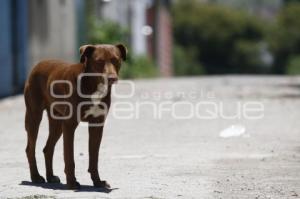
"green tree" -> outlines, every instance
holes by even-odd
[[[275,57],[275,61],[273,69],[273,72],[276,73],[282,74],[286,72],[286,67],[288,63],[291,56],[295,55],[300,54],[300,3],[289,3],[283,8],[278,17],[277,22],[274,27],[271,31],[269,35],[269,42],[273,53]]]
[[[202,64],[196,61],[197,59],[196,57],[198,53],[196,48],[184,48],[180,46],[175,45],[173,49],[173,69],[174,75],[179,76],[188,76],[199,75],[204,73]]]
[[[286,73],[289,75],[299,75],[300,73],[300,57],[299,55],[297,56],[292,56],[289,60],[287,65],[287,69]]]
[[[252,62],[253,56],[259,56],[260,49],[258,47],[264,37],[265,30],[262,22],[255,17],[251,16],[244,12],[233,9],[223,6],[212,4],[203,4],[193,0],[186,0],[184,1],[179,1],[175,5],[173,9],[174,30],[175,42],[179,45],[186,49],[196,49],[196,53],[195,60],[199,65],[203,64],[205,71],[210,74],[223,73],[233,73],[237,72],[244,73],[259,72],[259,68],[262,68],[261,61]],[[238,61],[243,57],[243,62]],[[255,59],[259,59],[259,57],[255,57]]]
[[[128,46],[129,30],[125,28],[120,26],[118,23],[107,20],[105,20],[98,22],[99,21],[91,17],[89,27],[88,38],[89,42],[94,43],[119,43],[121,42]]]

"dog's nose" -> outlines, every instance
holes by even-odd
[[[118,78],[117,76],[113,75],[109,75],[108,78],[108,82],[109,84],[113,84],[113,83],[117,82]]]
[[[113,83],[117,82],[118,78],[109,78],[108,81],[109,84],[113,84]]]

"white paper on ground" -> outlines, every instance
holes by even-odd
[[[232,125],[227,128],[221,131],[219,136],[223,138],[236,137],[240,136],[244,134],[245,134],[246,130],[246,128],[242,125]]]

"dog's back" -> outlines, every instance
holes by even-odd
[[[28,90],[28,87],[37,86],[42,86],[46,83],[47,83],[49,77],[53,74],[58,72],[58,73],[70,66],[72,64],[57,60],[45,60],[47,61],[42,61],[37,64],[32,70],[27,81],[25,85],[25,91]],[[40,85],[36,85],[37,83],[42,84]],[[41,87],[44,88],[46,87]]]
[[[79,73],[81,69],[79,65],[77,64],[73,64],[69,63],[59,60],[46,60],[38,63],[32,70],[26,82],[24,90],[25,100],[25,102],[31,100],[29,101],[34,101],[37,99],[46,103],[47,101],[49,86],[52,80],[58,79],[65,80],[70,78],[70,76],[75,76],[77,75],[72,73]],[[72,68],[72,70],[69,69]]]

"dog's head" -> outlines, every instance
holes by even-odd
[[[106,76],[110,85],[114,83],[118,80],[119,71],[121,66],[122,61],[126,61],[127,50],[125,46],[121,44],[117,44],[119,45],[84,45],[80,47],[80,62],[85,65],[86,69],[87,72],[94,73],[100,73]]]

